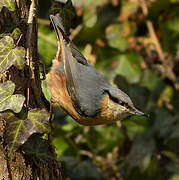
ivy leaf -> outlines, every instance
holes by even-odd
[[[20,36],[22,33],[20,29],[19,28],[15,28],[12,33],[11,36],[12,34],[13,39],[18,40]]]
[[[108,26],[108,28],[106,30],[106,37],[110,46],[114,48],[119,49],[121,51],[125,51],[127,47],[127,38],[125,37],[124,36],[122,32],[124,28],[123,25],[110,25],[112,26]]]
[[[44,139],[40,134],[35,134],[30,137],[27,142],[23,144],[22,149],[22,150],[26,155],[35,156],[39,159],[45,161],[51,160],[53,157],[53,156],[50,145],[49,144],[48,139]]]
[[[10,11],[14,11],[15,9],[15,0],[1,0],[0,3],[0,12],[1,10],[3,7],[3,6],[7,7]]]
[[[41,85],[43,93],[46,99],[50,102],[51,102],[51,96],[52,96],[50,91],[48,87],[47,81],[49,80],[49,76],[51,75],[47,74],[46,77],[46,79],[42,81]]]
[[[123,75],[127,79],[129,83],[138,83],[140,79],[141,75],[140,57],[140,56],[134,52],[131,52],[124,55],[121,55],[119,64],[117,68],[116,67],[116,72],[120,74],[121,75]]]
[[[15,88],[15,84],[11,81],[7,81],[3,83],[0,83],[0,112],[4,111],[8,109],[9,109],[15,112],[15,113],[19,113],[21,110],[25,100],[25,97],[23,95],[19,94],[17,94],[13,95]]]
[[[155,144],[154,140],[150,137],[149,136],[148,134],[143,134],[142,136],[138,135],[133,142],[133,145],[130,152],[128,156],[128,159],[129,167],[134,167],[138,166],[143,163],[147,159],[145,158],[150,158],[152,155],[153,149],[154,151]],[[148,165],[150,164],[148,163],[147,163]]]
[[[0,73],[4,72],[6,70],[13,65],[15,65],[18,69],[22,69],[25,62],[25,49],[22,47],[15,47],[13,38],[10,37],[10,36],[6,36],[0,40]]]
[[[63,20],[63,25],[67,34],[69,34],[69,30],[71,26],[73,26],[75,21],[72,20],[75,18],[75,8],[74,8],[71,0],[67,0],[67,1],[63,7],[64,8],[60,7],[56,8],[56,6],[52,11],[55,13],[53,14],[59,13]]]
[[[24,144],[31,135],[35,133],[48,133],[49,131],[48,125],[50,116],[48,112],[44,109],[33,109],[29,111],[27,115],[27,118],[21,118],[17,117],[14,113],[10,112],[2,113],[0,114],[0,118],[5,119],[6,121],[7,126],[6,128],[5,139],[6,143],[8,146],[9,154],[18,149],[20,145]]]

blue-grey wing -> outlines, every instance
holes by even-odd
[[[105,86],[108,86],[107,80],[106,82],[103,77],[93,66],[89,65],[87,61],[84,57],[76,47],[69,39],[66,35],[62,20],[62,19],[58,14],[55,16],[51,15],[50,18],[57,34],[58,40],[60,44],[62,51],[62,56],[63,64],[61,61],[60,63],[56,70],[63,71],[66,77],[68,91],[71,97],[73,104],[74,108],[75,106],[76,111],[82,115],[88,116],[90,117],[95,116],[99,113],[100,109],[101,102],[103,99],[105,95]]]
[[[82,63],[77,59],[75,58],[71,52],[71,46],[67,44],[66,45],[65,52],[65,56],[66,56],[64,64],[66,77],[67,79],[67,86],[71,96],[74,102],[74,106],[78,112],[84,115],[92,117],[92,116],[96,116],[100,111],[100,106],[103,99],[105,95],[105,89],[108,85],[108,83],[103,77],[94,67],[87,63],[87,62],[83,55],[78,51],[78,58],[83,58],[86,62],[86,64]]]

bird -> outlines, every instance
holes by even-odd
[[[55,59],[53,61],[51,69],[49,73],[48,86],[52,96],[51,99],[53,104],[60,107],[64,110],[75,120],[80,124],[90,126],[109,124],[118,121],[122,120],[131,115],[148,116],[148,115],[138,110],[134,107],[133,103],[128,95],[118,88],[111,85],[95,67],[89,64],[85,57],[81,53],[78,49],[69,38],[64,28],[62,18],[59,13],[55,15],[50,15],[50,19],[55,30],[57,35],[58,43],[58,48]]]

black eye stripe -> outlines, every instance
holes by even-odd
[[[110,99],[114,101],[115,103],[119,103],[119,100],[117,98],[110,96]]]
[[[110,99],[114,102],[121,105],[121,106],[125,106],[127,109],[129,107],[128,103],[126,103],[123,101],[113,96],[108,92],[110,91],[105,90],[107,91],[103,91],[105,92],[109,95]]]

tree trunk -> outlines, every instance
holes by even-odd
[[[49,104],[45,99],[42,92],[39,68],[39,60],[37,46],[37,14],[38,4],[37,0],[15,0],[15,4],[14,0],[3,1],[1,0],[4,7],[1,9],[0,16],[0,34],[6,33],[7,34],[12,32],[17,27],[21,30],[21,34],[14,45],[24,47],[25,51],[25,64],[23,68],[19,69],[13,65],[0,74],[0,82],[3,83],[10,80],[15,84],[15,93],[23,95],[26,99],[23,106],[21,113],[15,114],[11,120],[9,116],[4,115],[5,111],[1,111],[0,122],[0,180],[7,180],[11,179],[16,180],[28,180],[32,179],[51,180],[61,179],[61,174],[56,157],[56,155],[49,135],[42,138],[43,131],[39,131],[39,126],[36,130],[32,129],[33,133],[28,131],[32,126],[25,127],[27,130],[22,130],[24,134],[18,137],[19,139],[15,145],[15,139],[12,144],[14,149],[9,153],[8,143],[12,128],[8,129],[13,118],[16,119],[21,116],[23,110],[27,114],[31,110],[36,112],[37,108],[39,112],[45,110],[48,114],[49,110]],[[26,119],[21,121],[23,123],[30,123],[30,114]],[[8,4],[11,1],[15,5],[15,9],[13,11]],[[34,123],[37,120],[33,119]],[[17,143],[23,144],[21,146]],[[49,123],[47,127],[50,127]]]

